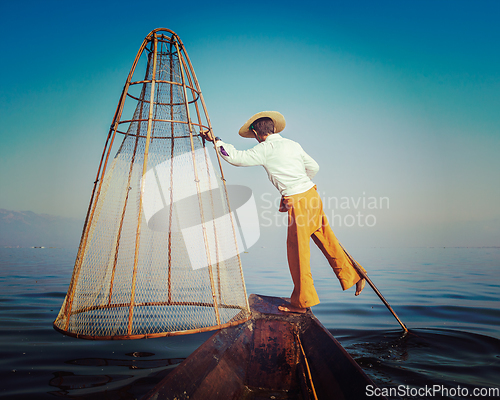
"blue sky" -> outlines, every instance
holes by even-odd
[[[238,137],[237,130],[254,113],[268,109],[281,111],[288,123],[283,135],[300,142],[322,167],[315,180],[324,199],[351,198],[351,209],[326,210],[327,215],[370,214],[377,219],[373,227],[340,225],[334,230],[349,244],[384,246],[500,246],[500,112],[499,1],[401,1],[255,2],[240,5],[236,2],[162,2],[157,4],[134,1],[84,2],[46,1],[0,2],[0,11],[4,18],[0,27],[1,87],[0,208],[84,218],[101,151],[125,80],[141,41],[153,28],[164,27],[175,31],[185,44],[201,86],[215,133],[243,150],[255,143]],[[250,185],[261,209],[267,196],[279,197],[262,169],[223,166],[229,183]],[[389,198],[389,208],[354,210],[353,202],[362,197]]]

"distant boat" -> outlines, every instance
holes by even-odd
[[[278,310],[278,305],[286,304],[284,299],[251,294],[249,300],[253,318],[243,324],[221,330],[210,338],[157,385],[143,400],[185,399],[196,400],[225,399],[347,399],[357,400],[366,398],[367,387],[371,385],[370,393],[374,393],[376,386],[332,335],[309,310],[304,314],[286,314]],[[381,396],[372,396],[370,398],[385,398]]]

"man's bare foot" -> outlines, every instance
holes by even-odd
[[[357,296],[361,293],[365,286],[366,282],[365,278],[361,279],[356,283],[356,289],[355,296]]]
[[[307,310],[307,308],[303,308],[295,307],[291,305],[287,305],[289,306],[278,306],[278,309],[283,312],[296,313],[300,313],[302,314],[306,312]]]

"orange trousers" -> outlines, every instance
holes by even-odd
[[[288,211],[287,257],[290,271],[294,285],[294,289],[291,298],[291,304],[296,307],[307,308],[320,303],[313,281],[310,266],[310,241],[311,237],[324,254],[337,277],[344,291],[360,281],[360,276],[343,250],[333,232],[324,213],[321,199],[315,187],[303,193],[283,197],[281,211]]]

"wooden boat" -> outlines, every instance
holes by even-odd
[[[361,399],[366,398],[367,385],[376,386],[330,333],[309,310],[304,314],[290,314],[279,311],[277,307],[286,303],[285,299],[251,294],[249,300],[252,312],[252,318],[243,324],[219,331],[203,344],[155,387],[143,400],[188,399],[192,400],[227,399]],[[373,396],[369,398],[384,398]]]

